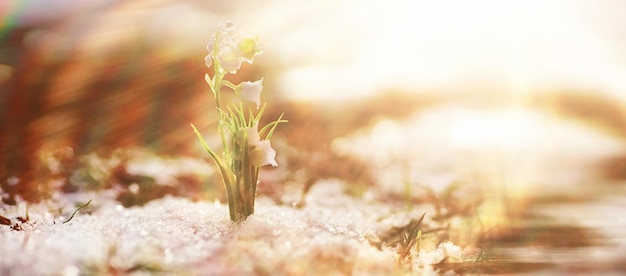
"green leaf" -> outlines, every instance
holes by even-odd
[[[265,140],[266,140],[270,139],[274,132],[278,124],[288,122],[288,120],[283,120],[284,113],[282,113],[277,120],[267,124],[267,125],[263,127],[259,133],[260,136],[271,127],[271,128],[265,138]]]
[[[237,217],[235,208],[234,203],[233,183],[235,183],[235,177],[232,172],[229,171],[227,167],[224,163],[218,156],[208,145],[203,137],[195,126],[196,125],[190,124],[205,150],[208,152],[215,163],[217,165],[223,180],[227,193],[229,205],[229,208],[231,219]]]
[[[267,104],[265,102],[258,112],[255,118],[254,119],[254,123],[258,123],[260,120],[262,116],[262,115],[264,112]]]

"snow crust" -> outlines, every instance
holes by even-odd
[[[217,202],[194,202],[186,198],[168,197],[152,201],[141,207],[125,208],[105,194],[57,195],[54,199],[28,207],[28,222],[21,224],[22,230],[16,231],[5,225],[0,226],[0,275],[76,275],[121,272],[140,275],[158,273],[217,275],[239,275],[266,274],[289,275],[394,274],[410,272],[408,266],[399,266],[398,256],[394,248],[377,249],[369,241],[379,230],[403,223],[407,216],[402,217],[397,210],[381,204],[361,201],[342,194],[342,183],[329,181],[315,186],[312,190],[306,208],[296,208],[278,205],[266,198],[258,198],[254,215],[238,225],[229,221],[227,205]],[[460,248],[451,244],[444,244],[430,252],[420,252],[422,257],[412,259],[413,272],[420,271],[448,256],[460,258]],[[26,205],[0,208],[0,213],[16,224],[18,216],[24,217]],[[89,206],[79,211],[73,219],[64,224],[74,210],[74,206],[90,197],[94,200]]]

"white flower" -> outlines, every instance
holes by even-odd
[[[237,87],[237,93],[244,99],[253,102],[257,105],[257,110],[260,105],[260,97],[263,87],[262,83],[263,79],[257,81],[253,82],[245,81],[247,82],[241,82]]]
[[[263,140],[258,143],[257,146],[253,148],[250,154],[250,158],[251,164],[255,167],[260,167],[266,165],[272,165],[274,168],[278,165],[275,159],[276,151],[272,148],[269,140]]]
[[[261,141],[260,138],[258,131],[258,123],[253,126],[254,127],[247,128],[248,133],[247,136],[248,146],[253,147],[257,146]]]
[[[261,140],[258,131],[258,124],[255,124],[253,127],[247,128],[248,133],[247,137],[248,141],[248,145],[252,148],[250,152],[250,160],[251,164],[255,167],[259,167],[267,165],[272,165],[274,168],[278,165],[275,159],[276,151],[272,148],[269,140]]]
[[[237,49],[236,45],[234,45],[231,43],[221,45],[218,51],[218,58],[220,62],[221,67],[227,72],[232,73],[230,74],[235,74],[240,67],[244,60],[241,56]]]
[[[219,29],[215,35],[213,40],[206,46],[209,53],[205,58],[205,63],[207,67],[212,67],[214,60],[219,61],[220,66],[227,72],[233,74],[239,69],[244,61],[249,63],[253,62],[254,57],[262,52],[258,45],[258,37],[243,36],[237,32],[234,23],[228,21],[226,22],[222,22]]]

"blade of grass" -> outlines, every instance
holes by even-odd
[[[271,128],[265,138],[267,140],[269,140],[273,134],[278,124],[288,122],[288,120],[283,120],[284,113],[282,113],[277,120],[267,124],[267,125],[263,127],[259,133],[260,137],[268,128],[272,127]]]
[[[66,221],[62,222],[62,224],[68,223],[68,222],[72,220],[75,215],[76,215],[78,211],[86,207],[90,204],[92,200],[91,199],[85,204],[80,206],[76,209],[74,211],[72,214]]]

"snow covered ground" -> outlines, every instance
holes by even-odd
[[[12,229],[7,225],[0,226],[0,271],[2,275],[78,275],[171,273],[186,275],[263,275],[267,274],[292,275],[367,274],[388,275],[408,273],[408,266],[399,266],[399,257],[392,248],[377,249],[372,243],[377,234],[388,228],[406,223],[415,213],[395,210],[385,205],[368,203],[343,195],[340,183],[321,183],[310,193],[307,207],[300,209],[288,206],[280,206],[262,197],[258,201],[255,214],[239,225],[230,222],[226,205],[215,202],[196,202],[183,198],[167,197],[152,201],[144,206],[127,208],[107,197],[105,193],[74,195],[74,199],[64,195],[44,203],[3,208],[2,214],[20,229]],[[432,271],[430,266],[448,257],[458,260],[463,256],[461,248],[447,242],[427,250],[423,249],[419,258],[415,249],[412,253],[413,257],[409,262],[416,271]],[[64,223],[75,209],[72,202],[79,201],[83,202],[92,198],[92,203],[68,222]],[[28,218],[26,222],[20,222],[18,217]]]

